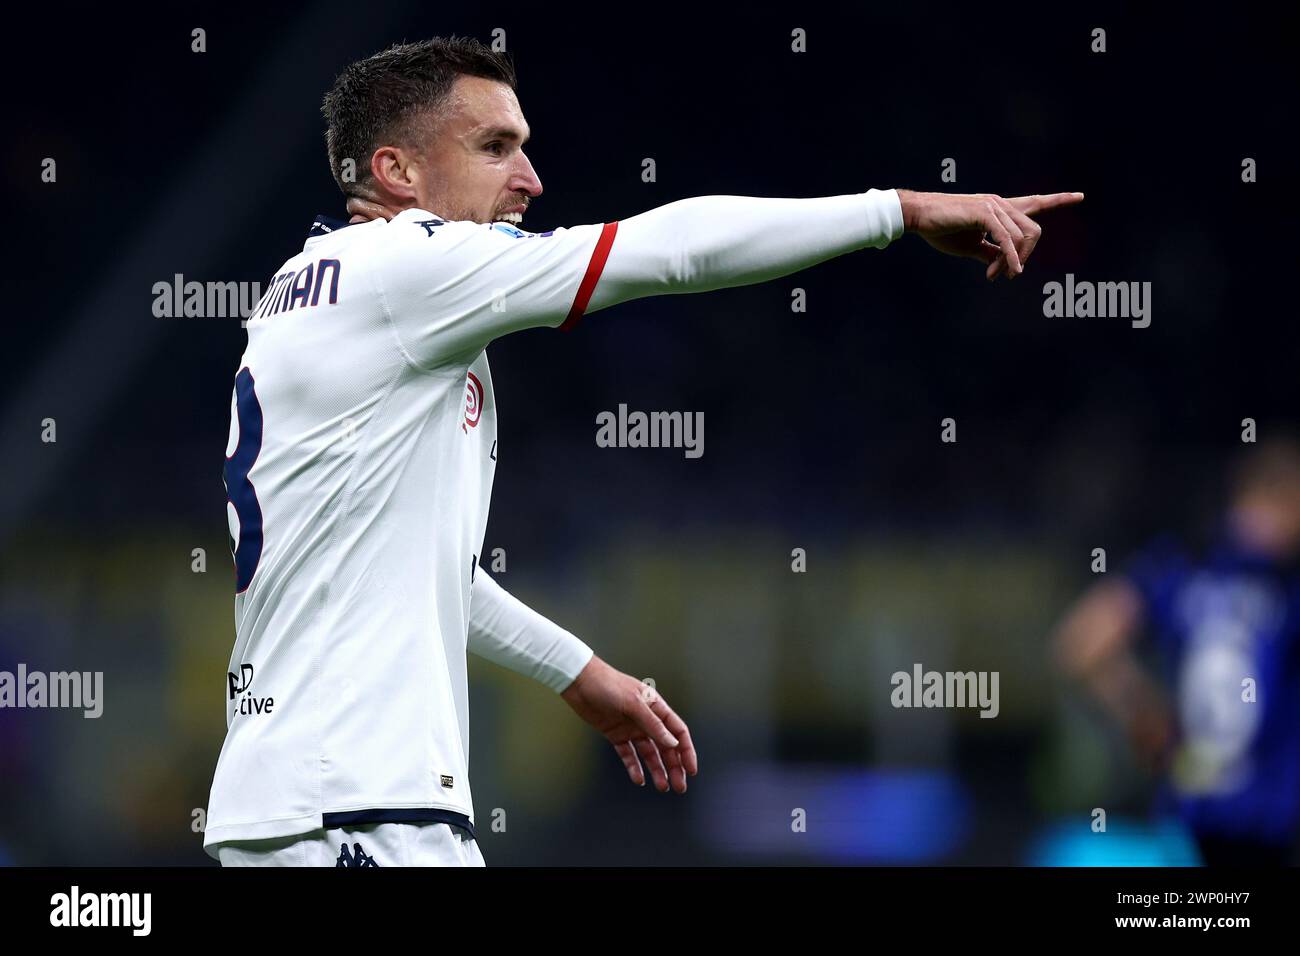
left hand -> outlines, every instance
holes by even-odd
[[[686,793],[688,775],[698,774],[697,756],[687,726],[652,687],[613,668],[594,654],[591,660],[561,696],[582,719],[593,726],[609,740],[622,760],[632,782],[642,787],[646,781],[641,762],[645,763],[658,790],[666,793],[670,786],[678,793]]]
[[[1085,198],[1082,192],[1067,192],[1006,198],[993,194],[954,194],[897,189],[906,232],[917,232],[934,248],[946,254],[977,259],[986,265],[986,276],[991,282],[1001,273],[1012,279],[1020,274],[1041,236],[1042,228],[1031,218],[1051,209],[1076,204]]]

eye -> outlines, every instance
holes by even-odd
[[[499,142],[493,142],[484,147],[495,155],[501,155],[504,150],[503,144]]]

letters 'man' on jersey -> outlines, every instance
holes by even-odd
[[[343,227],[318,221],[303,250],[279,270],[248,324],[249,339],[235,383],[225,470],[230,528],[236,559],[236,639],[225,687],[228,729],[211,791],[204,845],[212,855],[218,842],[287,836],[326,826],[395,820],[443,820],[472,829],[473,811],[468,776],[466,650],[472,578],[484,537],[496,457],[496,413],[485,346],[503,334],[535,326],[572,325],[586,307],[617,229],[613,222],[531,234],[500,224],[449,222],[427,211],[407,210],[393,219]]]

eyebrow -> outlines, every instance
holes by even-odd
[[[497,127],[487,131],[483,134],[485,139],[497,139],[516,140],[522,143],[528,140],[531,136],[526,136],[521,140],[516,130],[505,127]]]

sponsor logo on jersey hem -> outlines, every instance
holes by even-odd
[[[240,698],[236,708],[236,716],[253,716],[272,713],[275,702],[273,697],[256,698],[252,694],[250,688],[254,675],[254,667],[250,664],[242,664],[238,675],[228,672],[228,680],[229,700]]]

